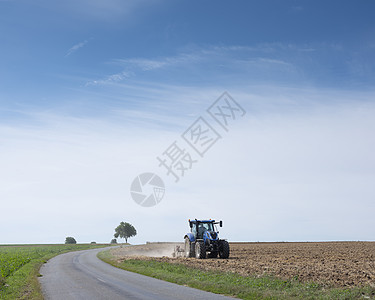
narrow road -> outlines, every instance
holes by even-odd
[[[104,249],[93,249],[88,250],[67,253],[55,257],[42,266],[40,273],[44,276],[40,277],[40,281],[45,299],[59,300],[90,299],[90,300],[117,299],[129,299],[133,300],[144,299],[162,300],[173,299],[234,299],[167,282],[116,268],[102,261],[96,257],[97,253]]]

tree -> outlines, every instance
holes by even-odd
[[[116,239],[112,239],[110,243],[113,244],[117,244],[117,240]]]
[[[74,237],[66,237],[65,244],[76,244],[77,243]]]
[[[126,243],[127,243],[128,238],[135,236],[137,233],[135,228],[130,224],[126,222],[121,222],[120,225],[115,228],[115,232],[114,237],[116,238],[121,237],[119,238],[124,238]]]

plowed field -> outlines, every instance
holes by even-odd
[[[295,278],[303,282],[314,281],[326,285],[340,287],[350,287],[368,285],[375,287],[375,242],[312,242],[308,243],[230,243],[231,253],[229,259],[206,259],[200,260],[193,258],[172,258],[166,256],[172,253],[174,244],[148,244],[115,249],[113,253],[119,260],[123,260],[135,257],[139,259],[151,259],[173,263],[178,263],[204,270],[217,270],[237,273],[248,276],[270,274],[286,279]]]

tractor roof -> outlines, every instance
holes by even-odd
[[[214,220],[188,220],[193,223],[199,222],[202,223],[213,223],[216,221]]]

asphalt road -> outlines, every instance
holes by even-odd
[[[67,253],[55,257],[42,266],[40,273],[44,276],[40,277],[40,281],[45,299],[59,300],[76,299],[88,299],[92,300],[99,299],[130,299],[134,300],[143,299],[163,300],[172,299],[198,299],[202,300],[219,299],[234,299],[163,281],[116,268],[102,261],[96,257],[97,253],[104,249],[93,249]]]

